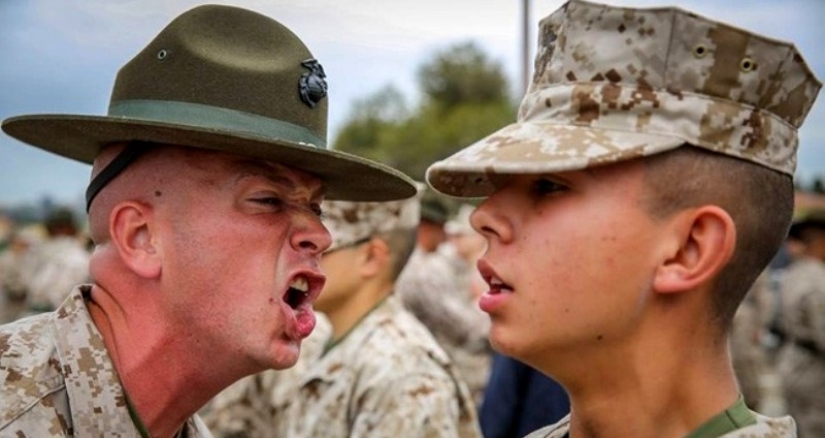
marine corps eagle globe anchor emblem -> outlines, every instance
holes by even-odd
[[[300,97],[310,108],[314,108],[319,101],[327,95],[327,87],[326,77],[323,68],[317,60],[313,59],[309,59],[300,63],[311,71],[302,74],[299,85]]]

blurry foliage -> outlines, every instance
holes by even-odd
[[[516,107],[509,91],[509,84],[500,63],[493,61],[474,43],[462,43],[437,53],[419,69],[418,79],[423,98],[417,108],[409,110],[403,96],[391,85],[355,103],[350,119],[343,126],[333,144],[335,149],[360,155],[388,164],[422,182],[427,166],[452,154],[515,120]]]
[[[460,106],[473,103],[483,105],[494,102],[503,102],[509,100],[508,81],[502,70],[501,65],[488,59],[487,55],[472,42],[466,42],[449,48],[436,54],[431,60],[420,68],[418,74],[419,82],[422,90],[434,105],[439,106],[444,110],[450,110]]]
[[[816,177],[813,181],[810,191],[814,193],[821,194],[825,194],[825,183],[821,177]]]

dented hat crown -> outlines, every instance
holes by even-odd
[[[277,162],[316,175],[326,183],[327,198],[372,201],[406,198],[417,193],[413,181],[401,172],[377,162],[327,148],[327,76],[321,65],[297,35],[278,21],[253,11],[227,5],[201,5],[184,12],[171,21],[154,39],[119,71],[112,91],[107,116],[51,114],[16,116],[3,121],[1,129],[15,138],[51,152],[91,164],[102,148],[111,143],[128,143],[129,147],[93,181],[87,194],[88,205],[96,193],[139,155],[155,144],[169,144],[221,151]]]
[[[417,195],[407,199],[397,201],[377,202],[323,201],[322,208],[324,215],[323,222],[331,234],[333,242],[330,251],[357,243],[376,235],[396,230],[411,230],[417,227],[419,222],[421,191]]]
[[[514,174],[570,171],[660,153],[687,144],[739,158],[791,175],[796,167],[797,132],[813,104],[821,85],[792,44],[774,40],[676,8],[635,9],[573,0],[540,22],[539,44],[533,80],[519,108],[518,121],[494,133],[427,169],[427,180],[434,189],[455,196],[485,196],[493,190],[489,174]]]

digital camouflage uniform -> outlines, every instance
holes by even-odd
[[[269,370],[243,378],[214,397],[201,413],[202,418],[216,438],[266,438],[287,436],[283,428],[287,427],[285,416],[297,396],[298,386],[302,377],[313,363],[318,360],[332,335],[332,328],[327,318],[322,314],[316,312],[317,323],[311,334],[301,342],[301,351],[297,363],[292,367],[282,370]]]
[[[343,338],[326,352],[301,378],[299,391],[283,418],[287,421],[285,437],[481,437],[474,404],[450,359],[422,324],[403,307],[396,297],[390,296],[363,319]]]
[[[786,336],[786,344],[780,352],[778,368],[783,382],[786,403],[788,411],[797,421],[800,438],[825,437],[825,263],[811,257],[803,257],[791,264],[782,280],[782,301],[781,326]]]
[[[20,272],[20,265],[26,253],[21,254],[8,249],[0,253],[0,324],[14,321],[25,313],[26,286],[21,277]]]
[[[733,366],[736,373],[741,391],[748,405],[754,407],[759,407],[763,397],[760,379],[769,372],[769,366],[767,352],[761,341],[762,334],[768,326],[773,315],[774,301],[771,285],[770,272],[766,270],[757,279],[747,294],[737,311],[733,319],[730,337],[730,347]]]
[[[87,437],[140,437],[139,433],[130,416],[121,384],[101,337],[88,312],[86,302],[89,298],[90,286],[81,286],[74,289],[66,300],[55,312],[45,313],[0,326],[0,408],[0,436],[37,438],[70,436]],[[189,418],[177,437],[207,437],[211,436],[199,418]]]
[[[26,256],[33,246],[42,241],[43,230],[38,226],[28,226],[14,230],[9,239],[7,248],[0,250],[0,325],[13,321],[26,314],[26,303],[27,287],[23,279],[21,267]]]
[[[469,387],[477,406],[479,406],[488,380],[492,356],[487,337],[489,329],[489,317],[479,309],[475,300],[468,295],[468,283],[455,268],[456,262],[442,252],[426,253],[416,248],[396,283],[396,292],[407,309],[411,312],[432,332],[436,339],[452,358]]]

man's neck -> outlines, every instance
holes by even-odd
[[[332,339],[333,343],[337,343],[357,326],[373,309],[387,298],[392,293],[392,285],[382,285],[365,282],[361,284],[360,289],[352,294],[345,304],[339,306],[326,312],[333,329],[333,334]]]
[[[163,324],[149,316],[154,313],[149,309],[143,309],[135,314],[127,313],[114,295],[94,285],[88,307],[93,320],[103,338],[105,346],[134,410],[153,437],[171,437],[179,430],[187,419],[193,415],[213,396],[231,381],[222,386],[218,381],[202,374],[203,367],[193,366],[191,358],[175,339],[164,331]]]
[[[646,355],[625,354],[621,359],[607,360],[595,365],[579,363],[579,370],[586,369],[588,374],[571,382],[564,382],[570,393],[571,405],[571,438],[587,438],[684,436],[733,404],[739,395],[735,378],[725,348],[716,353],[692,351],[679,355],[678,351],[661,349]]]

